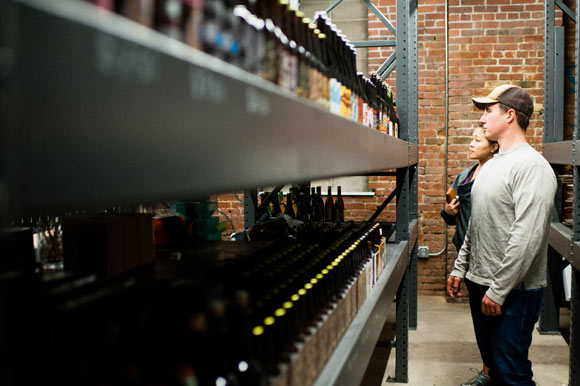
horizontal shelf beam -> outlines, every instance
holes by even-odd
[[[396,46],[396,41],[394,40],[372,40],[368,41],[355,41],[351,42],[354,46],[358,48],[367,47],[379,47]]]
[[[575,164],[573,153],[573,141],[561,141],[563,142],[543,143],[543,155],[549,163],[554,164],[559,164],[570,165]]]
[[[47,208],[57,211],[135,204],[156,200],[193,199],[214,193],[337,176],[358,175],[378,170],[401,168],[416,162],[415,155],[409,156],[409,143],[332,114],[312,103],[238,68],[112,13],[95,10],[92,5],[76,1],[50,2],[28,0],[17,3],[19,24],[35,28],[21,28],[17,44],[19,61],[8,87],[9,130],[0,133],[2,143],[8,143],[7,162],[0,175],[13,199],[10,203],[13,213],[22,215],[42,213]]]
[[[568,260],[572,265],[575,269],[579,270],[580,268],[580,242],[574,242],[573,245],[573,256],[572,260]]]
[[[348,386],[360,384],[373,351],[388,314],[391,309],[391,305],[404,274],[407,266],[409,251],[409,243],[405,241],[395,244],[387,244],[387,265],[382,275],[379,279],[373,290],[357,314],[315,383],[316,386]]]
[[[567,260],[572,263],[573,262],[573,258],[571,245],[572,241],[572,229],[565,225],[561,223],[552,223],[550,229],[548,239],[549,245],[555,250],[563,257]]]

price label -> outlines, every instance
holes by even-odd
[[[199,68],[195,67],[190,70],[189,78],[190,84],[190,91],[191,97],[195,100],[204,101],[211,104],[221,104],[225,102],[227,93],[226,92],[226,86],[223,80],[210,72]]]
[[[96,70],[104,76],[117,78],[122,81],[128,83],[147,84],[158,80],[161,76],[159,55],[154,52],[131,42],[121,40],[101,32],[96,32],[94,37]]]
[[[246,88],[246,109],[248,113],[258,115],[265,116],[269,115],[270,111],[270,102],[268,97],[260,92],[254,88]]]

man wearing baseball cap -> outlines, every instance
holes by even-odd
[[[546,274],[548,245],[547,240],[550,224],[550,215],[556,191],[556,178],[550,164],[526,142],[525,133],[534,110],[532,97],[522,88],[507,84],[496,87],[487,97],[473,97],[473,104],[484,113],[480,119],[486,137],[499,143],[501,151],[482,167],[472,189],[472,214],[465,239],[447,283],[447,292],[451,297],[460,296],[460,283],[464,279],[470,296],[470,304],[476,338],[485,368],[489,368],[489,375],[482,371],[466,385],[534,385],[532,369],[528,356],[534,325],[538,321],[541,305],[543,288],[547,285]]]

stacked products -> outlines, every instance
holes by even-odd
[[[40,280],[32,276],[0,278],[2,293],[17,294],[1,307],[11,332],[5,348],[11,357],[0,368],[14,384],[41,383],[51,385],[81,384],[92,385],[265,385],[279,373],[282,363],[288,363],[300,344],[309,338],[321,322],[338,303],[346,305],[350,319],[340,321],[347,325],[365,299],[375,280],[370,276],[376,272],[379,248],[393,228],[374,223],[320,222],[304,224],[295,239],[288,238],[269,243],[215,242],[189,250],[172,250],[157,254],[155,271],[146,270],[103,280],[91,275],[82,277],[62,275]],[[30,365],[39,370],[33,374],[25,371]]]
[[[341,33],[324,12],[318,12],[312,20],[305,17],[303,13],[290,6],[287,0],[89,0],[100,6],[120,14],[252,73],[320,106],[330,112],[393,136],[398,136],[398,119],[392,93],[384,82],[375,75],[368,78],[356,71],[356,52],[353,44]]]
[[[287,196],[285,204],[282,191],[277,195],[271,196],[271,192],[263,192],[261,195],[262,211],[265,213],[259,213],[259,218],[270,217],[276,217],[282,214],[304,222],[317,222],[321,221],[332,222],[340,222],[344,221],[344,212],[345,208],[340,185],[337,189],[336,201],[333,199],[330,185],[328,191],[325,202],[322,196],[322,186],[312,187],[308,185],[300,185],[290,188]]]

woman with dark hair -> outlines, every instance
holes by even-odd
[[[455,180],[452,185],[456,195],[456,199],[446,204],[441,210],[441,216],[448,225],[455,225],[457,229],[452,241],[459,252],[463,242],[471,214],[471,189],[476,178],[482,166],[498,152],[499,148],[498,142],[486,139],[482,128],[479,127],[474,130],[469,148],[469,158],[478,162],[461,172]]]
[[[456,226],[456,232],[452,240],[458,252],[460,250],[464,240],[471,214],[471,189],[476,178],[483,165],[497,153],[499,149],[499,144],[495,141],[486,139],[483,128],[479,127],[474,130],[469,148],[469,158],[478,161],[467,169],[461,172],[451,185],[457,197],[449,203],[446,202],[444,208],[441,209],[441,216],[447,224]],[[489,377],[489,368],[484,362],[483,369],[473,378],[460,386],[478,386],[489,385],[491,381]]]

